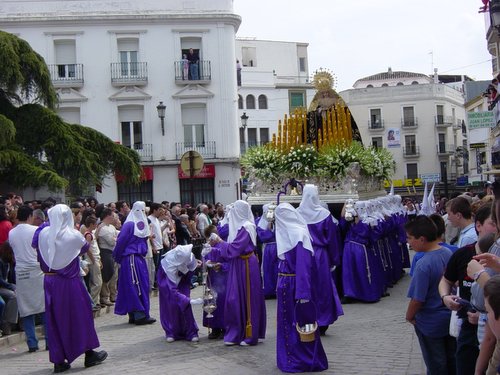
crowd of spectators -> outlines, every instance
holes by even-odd
[[[93,197],[75,199],[69,205],[74,217],[75,226],[91,244],[88,251],[81,258],[81,275],[91,298],[94,312],[114,305],[117,293],[118,266],[113,259],[112,253],[121,227],[130,211],[131,203],[123,201],[111,202],[107,204],[100,203]],[[220,204],[203,203],[197,207],[183,206],[179,203],[164,201],[160,203],[154,202],[146,202],[146,212],[151,231],[148,241],[148,252],[146,258],[152,291],[156,289],[156,273],[161,255],[178,245],[195,244],[194,253],[200,253],[204,240],[203,233],[208,225],[215,224],[224,217],[224,206]],[[13,193],[0,195],[0,335],[9,335],[14,330],[28,328],[24,319],[20,318],[16,295],[16,258],[24,255],[17,254],[10,242],[9,233],[20,224],[28,225],[33,231],[47,220],[47,211],[57,203],[52,197],[44,200],[23,201],[22,197]],[[38,350],[38,342],[28,342],[28,347],[33,351]],[[43,314],[32,317],[36,323],[43,323]],[[193,278],[192,287],[197,287],[198,276]],[[30,247],[31,255],[36,260],[36,250]]]

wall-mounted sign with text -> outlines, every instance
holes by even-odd
[[[485,128],[490,128],[495,126],[495,122],[494,115],[492,111],[483,111],[479,112],[467,112],[468,120],[468,128],[472,130],[472,129]]]

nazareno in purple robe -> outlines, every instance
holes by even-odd
[[[344,243],[343,262],[343,275],[342,273],[344,292],[345,296],[367,302],[377,302],[381,297],[382,290],[381,286],[384,285],[384,281],[377,278],[378,273],[373,271],[381,268],[379,267],[381,260],[371,244],[371,229],[368,223],[359,222],[351,224]]]
[[[144,257],[147,253],[147,238],[141,238],[134,235],[134,222],[130,221],[125,223],[122,227],[113,252],[113,257],[120,265],[118,281],[117,296],[114,313],[120,315],[124,315],[134,312],[144,312],[147,318],[149,318],[150,305],[149,296],[149,276],[146,262]]]
[[[262,252],[262,274],[264,294],[265,297],[276,297],[276,291],[278,272],[278,263],[276,239],[274,231],[267,229],[263,229],[257,226],[257,235],[260,241],[263,245]]]
[[[277,366],[281,371],[295,373],[299,372],[322,371],[328,368],[328,361],[320,339],[319,328],[315,334],[315,339],[311,342],[301,342],[296,327],[296,320],[304,319],[308,322],[314,322],[315,316],[296,316],[296,309],[300,308],[301,312],[314,312],[314,309],[295,305],[299,299],[312,300],[312,291],[315,287],[312,283],[312,276],[316,271],[316,266],[312,253],[303,247],[302,242],[299,242],[296,247],[284,254],[285,259],[279,261],[279,272],[277,290]]]
[[[333,221],[330,215],[323,220],[317,223],[307,225],[311,238],[316,266],[317,271],[313,276],[314,294],[313,299],[315,303],[318,314],[318,326],[327,326],[335,322],[339,316],[343,315],[343,311],[331,270],[332,267],[340,264],[340,231],[337,225]]]
[[[244,341],[250,345],[256,345],[259,339],[265,339],[266,321],[266,315],[265,304],[260,275],[259,263],[257,258],[253,252],[255,247],[246,229],[242,227],[238,232],[235,239],[231,244],[224,242],[220,242],[213,247],[214,256],[217,261],[227,261],[229,265],[226,300],[224,310],[225,318],[225,331],[224,342],[238,344]],[[247,292],[250,291],[250,319],[252,327],[251,337],[246,338],[247,314]],[[246,265],[248,261],[250,285],[247,289],[246,274],[247,276]],[[246,261],[240,257],[250,255]]]
[[[39,232],[48,225],[44,224],[37,229],[33,239],[32,246],[37,249],[38,259],[41,269],[45,273],[44,280],[45,302],[45,327],[47,331],[50,363],[61,364],[66,360],[69,364],[85,352],[100,347],[99,341],[95,330],[90,297],[81,279],[80,272],[80,260],[78,256],[67,266],[59,270],[50,270],[40,254],[38,248]],[[86,244],[81,249],[80,254],[86,253],[90,245]]]
[[[388,287],[393,285],[392,280],[392,264],[390,256],[390,251],[388,247],[387,236],[386,232],[388,227],[385,220],[378,220],[376,225],[370,227],[370,244],[369,248],[373,250],[374,257],[378,258],[379,261],[373,261],[373,267],[371,270],[373,280],[380,280],[380,285],[381,295],[384,295]]]
[[[226,262],[221,263],[220,269],[216,271],[212,268],[208,268],[209,286],[207,280],[207,285],[217,294],[216,301],[217,307],[212,314],[213,318],[207,318],[207,313],[203,311],[203,326],[206,327],[218,329],[225,329],[224,320],[224,312],[226,297],[226,292],[229,266]],[[217,262],[215,252],[210,252],[205,256],[204,260],[207,261]]]
[[[158,272],[157,279],[159,291],[159,298],[160,320],[163,328],[167,337],[171,337],[177,340],[185,339],[189,341],[198,336],[198,327],[194,318],[192,308],[190,302],[190,296],[191,278],[194,273],[192,272],[182,275],[178,285],[177,285],[167,277],[163,267],[159,267]]]

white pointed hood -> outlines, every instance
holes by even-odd
[[[310,251],[314,254],[310,234],[305,221],[301,215],[288,203],[280,203],[275,210],[275,227],[277,250],[277,254],[280,259],[285,259],[284,254],[296,247],[299,242],[303,242],[303,247]]]
[[[59,270],[69,265],[79,254],[82,247],[86,242],[84,237],[78,230],[74,229],[74,219],[70,208],[63,204],[59,204],[48,210],[48,218],[51,225],[41,230],[39,237],[39,248],[41,256],[50,269],[55,270]]]

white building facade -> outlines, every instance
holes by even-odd
[[[387,72],[379,73],[356,81],[353,88],[340,93],[348,106],[358,126],[365,146],[371,145],[390,149],[396,163],[396,170],[393,178],[394,186],[411,194],[426,181],[433,182],[441,182],[441,186],[445,186],[464,183],[463,175],[467,173],[467,164],[464,171],[463,150],[467,148],[467,141],[463,133],[465,114],[463,93],[455,88],[438,82],[438,76],[434,79],[424,74],[398,71],[393,71],[389,68]]]
[[[14,34],[26,40],[46,61],[59,96],[58,113],[68,122],[82,124],[98,130],[116,142],[136,149],[141,157],[144,172],[141,186],[128,186],[121,182],[120,176],[111,176],[104,181],[102,192],[95,194],[99,201],[107,202],[123,199],[132,202],[136,200],[179,201],[184,203],[217,202],[229,203],[238,198],[240,180],[238,133],[239,125],[237,87],[235,68],[235,35],[241,21],[240,16],[234,14],[232,0],[215,0],[202,2],[175,0],[151,0],[133,1],[91,0],[11,1],[0,1],[0,29]],[[180,158],[188,150],[195,150],[203,156],[205,165],[200,174],[191,181],[180,169]],[[194,71],[184,70],[183,56],[192,48],[199,59]],[[157,108],[160,104],[166,107],[163,122],[159,117]]]
[[[246,128],[240,127],[240,147],[243,154],[248,147],[264,144],[272,139],[272,134],[277,133],[279,120],[283,120],[285,114],[293,113],[296,108],[307,108],[313,99],[315,91],[310,83],[310,77],[308,65],[307,43],[259,40],[252,38],[236,38],[236,57],[241,65],[241,83],[238,87],[238,106],[240,118],[244,113],[248,118]]]

